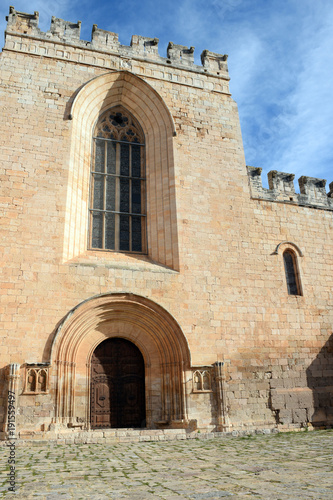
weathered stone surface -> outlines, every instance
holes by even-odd
[[[189,48],[185,46],[175,44],[170,41],[167,50],[167,57],[173,62],[177,64],[183,63],[187,65],[193,65],[194,61],[194,47]]]
[[[252,198],[265,200],[274,202],[278,202],[294,204],[329,210],[333,210],[333,204],[331,198],[331,191],[327,194],[325,188],[326,182],[325,180],[304,176],[299,179],[300,194],[296,193],[293,182],[294,178],[294,174],[289,174],[284,172],[272,171],[268,172],[269,189],[263,188],[262,184],[261,175],[262,169],[249,166],[247,168]]]
[[[16,497],[32,499],[41,498],[80,498],[99,499],[103,498],[158,499],[183,498],[190,499],[255,498],[262,500],[277,498],[284,500],[299,500],[300,496],[314,500],[331,498],[333,483],[331,469],[333,447],[332,432],[320,431],[317,432],[281,433],[274,436],[260,435],[251,435],[239,437],[171,442],[111,443],[91,446],[82,444],[52,445],[43,444],[16,448]],[[0,467],[7,457],[8,450],[0,449]],[[0,488],[5,496],[9,485],[5,476]]]
[[[130,439],[182,440],[193,437],[198,430],[207,438],[209,433],[263,431],[279,428],[298,429],[305,425],[333,425],[332,399],[333,373],[332,361],[333,287],[332,264],[332,182],[327,196],[323,180],[301,176],[301,194],[295,193],[292,174],[274,171],[269,173],[269,189],[262,188],[260,167],[246,169],[237,108],[230,95],[226,56],[204,51],[201,66],[193,64],[193,48],[170,43],[167,59],[158,55],[158,39],[133,35],[130,46],[120,45],[117,34],[94,27],[91,41],[80,40],[80,24],[52,18],[50,30],[43,34],[38,27],[38,13],[26,14],[10,9],[5,46],[0,58],[1,154],[1,264],[0,409],[1,439],[7,436],[8,390],[15,392],[15,417],[18,438],[30,441],[53,439],[64,443]],[[99,250],[88,246],[93,130],[106,111],[120,106],[137,120],[145,142],[146,178],[146,251],[141,253]],[[89,434],[91,356],[98,344],[111,337],[123,337],[137,345],[145,361],[145,386],[146,430],[98,431],[102,434]],[[300,285],[297,294],[288,294],[283,253],[291,253]],[[15,364],[17,376],[9,371]]]

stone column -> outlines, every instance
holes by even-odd
[[[224,362],[219,362],[214,363],[216,385],[217,403],[217,427],[219,432],[226,431],[229,427],[229,421],[227,413],[226,401],[225,384]]]
[[[74,408],[74,401],[75,389],[74,385],[76,364],[72,362],[58,360],[56,361],[57,369],[56,401],[55,419],[53,423],[58,425],[51,428],[59,428],[63,427],[66,428],[68,424],[73,424]]]

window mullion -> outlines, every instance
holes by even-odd
[[[132,213],[132,148],[130,144],[129,146],[129,196],[129,213]],[[129,216],[129,250],[132,251],[132,216]]]
[[[115,214],[115,250],[119,250],[120,242],[119,244],[120,236],[120,214],[119,216],[120,208],[120,176],[119,178],[120,172],[120,145],[118,141],[116,144],[116,178],[115,201],[115,206],[117,214]]]
[[[106,168],[106,160],[107,162],[106,156],[107,154],[106,143],[104,140],[104,172],[102,172],[103,178],[103,205],[102,226],[102,239],[103,249],[107,248],[106,247],[106,211],[105,213],[106,207],[106,174],[105,176]]]
[[[94,148],[91,175],[90,212],[89,227],[91,245],[104,250],[147,252],[146,210],[147,206],[146,194],[145,160],[144,155],[145,151],[143,137],[139,132],[139,128],[134,119],[117,109],[112,109],[101,117],[94,134]],[[99,148],[96,153],[96,144]],[[132,143],[133,139],[138,142]]]
[[[140,145],[140,163],[141,161],[140,170],[140,176],[145,180],[140,180],[141,194],[141,213],[147,214],[147,192],[146,177],[145,164],[146,166],[145,157],[145,148]],[[147,225],[146,220],[143,224],[144,219],[141,216],[141,242],[143,250],[146,251],[148,245],[147,238]]]
[[[93,244],[93,214],[94,188],[94,175],[91,171],[90,183],[89,204],[89,244],[92,248]],[[94,140],[93,151],[93,163],[95,160],[96,140],[95,142]]]

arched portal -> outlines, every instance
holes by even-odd
[[[145,427],[145,370],[143,357],[139,349],[130,341],[118,337],[105,340],[98,345],[94,351],[91,362],[91,396],[90,401],[91,409],[90,416],[92,429],[103,428],[114,428]]]
[[[70,311],[58,329],[52,345],[51,364],[57,368],[53,372],[53,385],[55,389],[56,423],[70,425],[82,422],[85,428],[91,428],[91,415],[92,359],[97,347],[108,339],[124,339],[133,344],[141,352],[145,369],[145,407],[147,427],[172,426],[176,421],[178,426],[183,422],[185,426],[188,420],[185,384],[185,373],[190,367],[190,354],[186,339],[180,327],[173,317],[163,308],[147,298],[125,293],[126,294],[105,294],[89,299]]]

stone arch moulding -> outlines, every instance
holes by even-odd
[[[276,255],[280,254],[282,255],[285,250],[289,249],[295,252],[298,256],[303,257],[303,254],[300,248],[294,243],[290,241],[283,241],[278,244],[274,252],[273,251],[273,255]]]
[[[293,261],[294,265],[295,275],[297,286],[297,293],[289,294],[296,297],[300,297],[304,295],[303,281],[302,270],[300,259],[304,257],[304,255],[300,247],[296,243],[289,241],[283,241],[278,244],[275,250],[272,255],[279,255],[281,258],[281,274],[285,276],[285,270],[283,256],[285,252],[290,252],[293,256]]]
[[[145,135],[146,147],[147,193],[147,225],[148,255],[152,260],[176,270],[179,268],[178,236],[177,232],[173,137],[175,133],[175,126],[170,112],[162,98],[146,81],[127,71],[117,71],[104,74],[89,81],[78,90],[71,107],[70,114],[72,121],[72,135],[69,165],[64,242],[63,260],[67,261],[87,252],[89,188],[93,128],[99,116],[105,111],[115,106],[121,106],[128,110],[139,122]]]
[[[74,426],[80,421],[85,428],[90,429],[90,368],[92,355],[96,347],[106,338],[121,337],[134,343],[142,353],[145,364],[146,410],[148,428],[178,425],[187,426],[188,418],[186,385],[186,373],[190,367],[190,353],[187,341],[178,323],[167,311],[157,304],[146,298],[132,294],[105,294],[86,300],[69,312],[55,334],[51,349],[51,362],[55,367],[52,384],[55,389],[55,423],[61,426]]]

